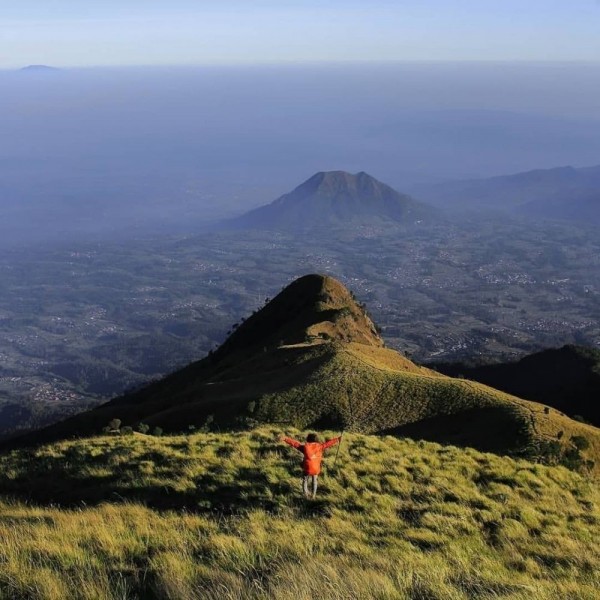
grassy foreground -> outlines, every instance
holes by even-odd
[[[425,442],[353,434],[345,436],[335,473],[332,466],[335,449],[327,459],[329,469],[316,501],[307,502],[299,496],[298,453],[276,441],[281,430],[266,428],[244,433],[161,437],[144,436],[102,437],[54,444],[31,451],[21,450],[0,457],[0,598],[5,599],[143,599],[391,599],[446,600],[476,598],[537,599],[596,599],[600,585],[600,492],[597,484],[561,467],[547,467],[509,458]]]

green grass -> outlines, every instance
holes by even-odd
[[[333,465],[335,450],[329,452],[317,501],[304,501],[299,492],[299,453],[279,442],[280,429],[262,428],[250,432],[163,437],[142,436],[104,437],[59,443],[32,450],[15,451],[0,457],[0,599],[120,598],[343,599],[353,598],[459,600],[474,598],[539,599],[596,598],[600,583],[600,493],[597,484],[562,467],[551,467],[450,446],[356,434],[345,435],[336,470]]]

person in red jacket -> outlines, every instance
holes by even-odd
[[[301,452],[304,456],[302,464],[303,472],[303,490],[305,497],[314,499],[316,496],[318,481],[318,476],[321,471],[321,465],[324,451],[340,442],[341,437],[331,439],[324,442],[319,442],[316,434],[309,433],[304,444],[291,438],[284,437],[283,441]],[[309,493],[309,484],[312,489]]]

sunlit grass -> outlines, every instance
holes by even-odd
[[[32,451],[16,451],[0,458],[0,488],[5,495],[0,508],[0,599],[200,598],[297,599],[331,598],[450,599],[487,598],[534,599],[596,598],[600,583],[600,494],[596,484],[562,467],[551,467],[437,444],[351,434],[345,436],[335,471],[333,465],[335,451],[329,454],[317,501],[307,502],[300,496],[298,453],[278,442],[280,430],[264,428],[245,433],[157,437],[150,436],[104,437],[55,444]]]

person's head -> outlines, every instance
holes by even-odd
[[[318,438],[317,434],[313,433],[309,433],[307,436],[306,441],[310,443],[313,442],[318,442]]]

